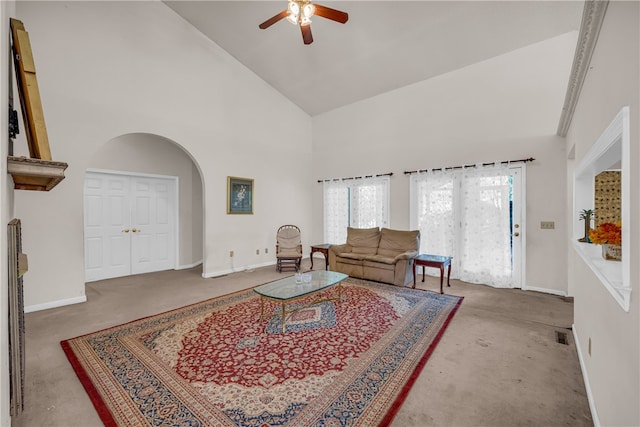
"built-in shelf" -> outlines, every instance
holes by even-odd
[[[595,274],[603,285],[625,311],[629,310],[631,296],[630,275],[630,236],[628,224],[631,217],[629,200],[630,166],[629,107],[623,107],[584,157],[574,174],[574,210],[573,245],[576,251]],[[601,246],[592,244],[577,242],[584,232],[584,225],[578,218],[578,212],[584,209],[591,209],[594,205],[595,177],[603,171],[612,169],[621,170],[621,209],[622,231],[622,261],[609,261],[602,258]]]
[[[64,172],[68,166],[67,163],[23,157],[17,157],[9,156],[7,160],[7,168],[13,179],[15,189],[22,190],[49,191],[65,178]]]
[[[630,297],[631,290],[628,286],[624,286],[622,270],[622,261],[605,260],[602,255],[602,249],[600,245],[577,242],[576,240],[574,247],[583,260],[590,268],[600,280],[607,289],[609,289],[612,295],[621,306],[627,310]]]

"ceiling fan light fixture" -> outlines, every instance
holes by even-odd
[[[300,27],[304,44],[307,45],[313,43],[313,38],[311,30],[311,17],[316,15],[342,24],[346,23],[348,19],[348,14],[344,12],[317,4],[315,5],[311,3],[311,0],[288,0],[288,5],[286,9],[261,23],[258,27],[263,30],[285,18],[293,24]]]
[[[300,8],[299,4],[295,1],[290,1],[288,5],[288,10],[289,12],[287,18],[292,24],[297,25],[299,21],[300,15]]]

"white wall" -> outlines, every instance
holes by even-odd
[[[314,179],[324,179],[392,172],[391,187],[391,227],[405,229],[409,227],[409,180],[404,171],[533,157],[537,160],[527,165],[527,232],[526,285],[566,293],[566,253],[566,249],[565,190],[565,149],[562,138],[555,136],[578,33],[571,32],[459,70],[323,114],[313,118]],[[314,241],[322,241],[322,184],[314,186]],[[539,221],[555,221],[556,230],[540,230]]]
[[[25,301],[27,306],[44,307],[78,301],[84,298],[83,227],[82,185],[85,173],[97,148],[117,136],[133,133],[147,133],[161,136],[180,144],[199,165],[204,180],[204,274],[210,276],[273,262],[276,228],[283,223],[296,223],[302,228],[305,245],[309,234],[311,213],[311,120],[308,116],[160,2],[43,2],[18,2],[17,13],[30,35],[53,159],[68,162],[67,178],[50,193],[16,191],[16,211],[23,220],[25,252],[29,254],[30,270],[25,279]],[[254,215],[226,215],[226,177],[230,175],[255,179]],[[235,250],[235,258],[229,258],[229,250]],[[264,248],[270,248],[268,256],[263,254]]]
[[[640,4],[636,2],[610,2],[567,137],[567,148],[575,147],[575,161],[569,161],[569,169],[577,165],[623,106],[630,106],[631,164],[631,221],[622,227],[629,227],[632,238],[630,245],[631,269],[631,302],[628,314],[622,309],[574,250],[573,245],[569,246],[571,288],[575,292],[574,315],[574,332],[577,336],[588,388],[597,424],[605,426],[640,426],[640,266],[637,261],[640,257],[640,217],[640,169],[639,119],[640,105]],[[569,186],[568,198],[572,200],[572,186]],[[573,233],[567,233],[568,238],[573,238]],[[589,340],[591,340],[591,351],[589,355]],[[577,216],[578,212],[569,213]]]

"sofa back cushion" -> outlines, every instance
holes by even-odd
[[[347,244],[353,247],[351,252],[365,254],[375,254],[377,253],[380,236],[380,231],[377,227],[364,229],[348,227],[347,232]]]
[[[381,229],[378,254],[384,256],[393,257],[407,251],[419,251],[420,230],[407,231],[399,230],[394,230],[386,228]]]

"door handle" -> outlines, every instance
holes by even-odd
[[[516,237],[517,237],[521,234],[519,232],[515,232],[514,235]]]
[[[122,232],[128,233],[130,230],[129,229],[126,229],[122,230]]]

